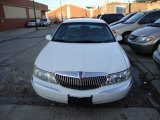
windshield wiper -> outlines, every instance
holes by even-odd
[[[103,43],[103,41],[99,41],[87,40],[83,40],[81,41],[74,41],[77,43]]]
[[[82,40],[72,41],[59,39],[53,39],[52,41],[56,42],[60,42],[73,43],[104,43],[104,41],[100,41],[86,40]]]

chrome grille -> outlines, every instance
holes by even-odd
[[[130,40],[134,42],[135,41],[137,41],[135,40],[139,37],[131,34],[129,37]]]
[[[58,83],[62,86],[68,88],[79,90],[88,90],[98,88],[104,85],[106,82],[107,77],[105,76],[100,76],[92,77],[80,78],[82,79],[74,77],[70,77],[63,75],[55,74],[55,78]]]

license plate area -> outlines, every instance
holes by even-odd
[[[73,97],[68,95],[68,104],[72,105],[76,104],[74,105],[92,105],[92,96],[90,97],[82,97],[84,98]]]

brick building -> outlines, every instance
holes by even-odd
[[[47,13],[47,16],[51,19],[58,18],[60,20],[64,19],[63,20],[71,18],[86,17],[90,17],[90,13],[91,14],[89,9],[81,7],[76,5],[70,4],[66,4],[62,5],[63,6],[56,8],[58,9],[51,10],[51,11]]]
[[[80,17],[95,17],[99,14],[103,14],[116,13],[128,14],[129,12],[129,4],[127,3],[122,3],[114,2],[116,3],[111,3],[105,4],[101,6],[98,7],[98,6],[91,9],[89,9],[77,6],[78,5],[68,4],[64,4],[63,6],[53,10],[47,13],[48,17],[51,19],[57,18],[61,21],[63,16],[63,19],[73,18]],[[130,6],[130,12],[136,12],[149,10],[156,9],[160,9],[160,2],[153,2],[151,3],[132,3]]]
[[[29,19],[34,19],[33,2],[29,0],[0,0],[0,31],[10,30],[11,29],[25,27]],[[48,10],[48,6],[46,5],[35,2],[36,14],[37,18],[44,18],[46,17],[46,13]]]
[[[93,10],[93,17],[95,17],[99,14],[115,13],[119,13],[128,14],[129,12],[129,4],[127,3],[108,3],[110,4],[103,5],[99,7],[97,7],[94,9]],[[135,12],[144,11],[156,9],[160,9],[160,2],[153,2],[151,3],[131,3],[130,8],[130,12]]]
[[[93,17],[95,17],[99,14],[105,14],[116,13],[120,13],[125,14],[126,12],[126,7],[129,5],[126,3],[111,3],[97,7],[93,9]]]

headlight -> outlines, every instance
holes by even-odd
[[[56,84],[57,83],[55,79],[54,73],[48,72],[40,69],[36,67],[34,67],[34,76],[42,80],[47,82]]]
[[[127,69],[127,70],[117,73],[114,74],[110,74],[107,76],[106,85],[111,84],[119,83],[129,79],[131,78],[130,69]]]
[[[152,41],[154,39],[151,37],[140,37],[139,39],[138,37],[138,42],[144,43]]]

